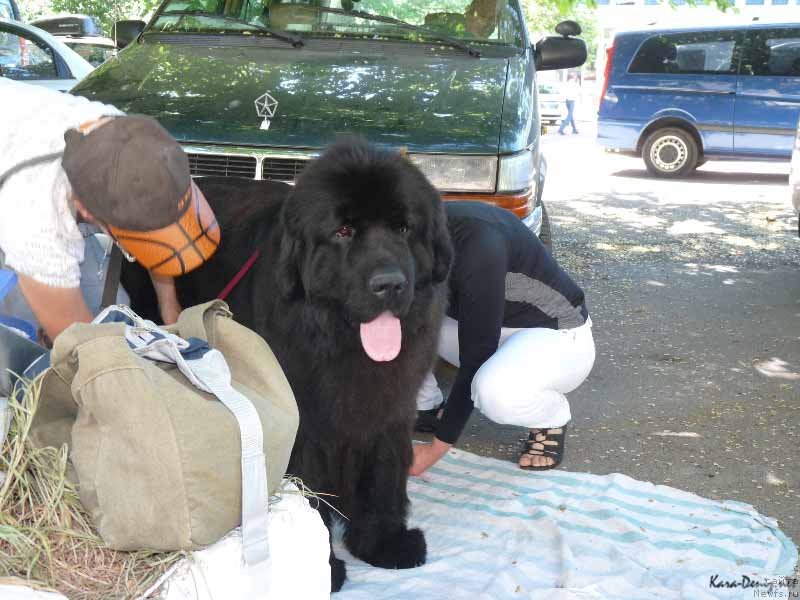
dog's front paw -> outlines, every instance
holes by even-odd
[[[374,566],[389,569],[400,569],[413,568],[425,564],[426,560],[426,544],[423,532],[419,529],[402,529],[393,535],[382,538],[376,546],[374,552],[362,559]]]
[[[346,578],[346,567],[344,561],[337,558],[331,553],[329,561],[331,572],[331,592],[339,592]]]

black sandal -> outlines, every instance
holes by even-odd
[[[538,429],[529,433],[528,439],[525,443],[527,447],[520,456],[520,460],[523,456],[545,456],[554,460],[553,464],[541,466],[527,465],[518,464],[521,469],[534,471],[549,470],[559,466],[563,458],[567,424],[561,427],[545,429]]]

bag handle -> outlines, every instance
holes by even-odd
[[[182,311],[174,328],[170,327],[169,331],[176,331],[182,338],[199,338],[207,341],[211,347],[217,346],[216,333],[216,326],[215,322],[217,317],[232,318],[232,314],[224,301],[218,300],[214,300],[187,308]]]
[[[109,263],[105,279],[100,308],[101,311],[110,306],[116,303],[117,294],[120,282],[122,262],[123,254],[116,244],[112,242],[112,247],[110,252]]]

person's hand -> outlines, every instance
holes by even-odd
[[[171,325],[177,322],[179,316],[182,310],[181,306],[177,303],[169,303],[165,305],[163,304],[159,306],[160,312],[164,325]]]
[[[413,448],[414,454],[414,459],[409,472],[411,476],[419,476],[441,459],[447,452],[452,445],[435,438],[430,443],[414,444]]]
[[[182,308],[178,299],[174,282],[174,278],[168,276],[158,275],[150,272],[150,276],[156,293],[160,312],[164,325],[169,325],[174,324],[177,320]]]

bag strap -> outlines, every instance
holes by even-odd
[[[109,263],[105,279],[100,308],[101,311],[116,303],[117,294],[120,282],[122,262],[123,256],[121,251],[112,240],[112,247],[110,252]]]
[[[221,352],[210,347],[205,341],[195,338],[184,339],[141,318],[125,306],[113,306],[101,312],[93,323],[122,322],[126,324],[125,338],[134,353],[147,359],[175,364],[184,376],[196,387],[217,397],[234,416],[240,428],[242,484],[242,537],[244,558],[249,567],[269,559],[268,528],[268,493],[266,459],[263,448],[263,431],[259,414],[250,400],[232,387],[230,370]]]
[[[62,156],[64,152],[57,152],[34,157],[23,161],[11,167],[0,175],[0,187],[2,187],[7,180],[9,178],[20,171],[38,164],[52,161]]]

